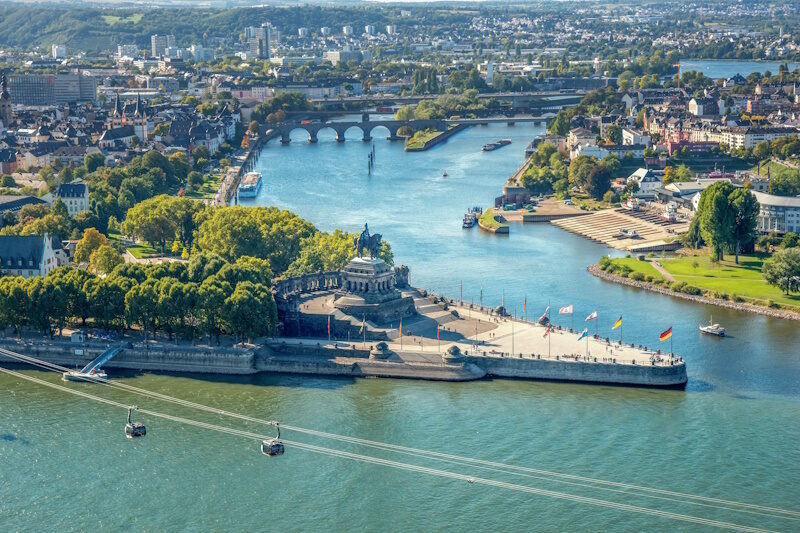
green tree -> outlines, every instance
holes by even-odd
[[[697,215],[703,239],[712,248],[712,259],[722,260],[725,247],[733,243],[734,213],[730,206],[728,198],[735,188],[728,182],[720,181],[705,189],[701,195]]]
[[[277,318],[275,303],[271,293],[265,286],[247,281],[238,284],[231,295],[225,301],[225,313],[227,325],[232,333],[241,340],[271,335],[274,331]]]
[[[126,289],[122,281],[118,278],[108,277],[106,278],[93,278],[86,282],[85,290],[90,306],[90,316],[104,328],[108,329],[122,325],[124,320]]]
[[[757,221],[760,208],[759,204],[754,195],[748,189],[742,188],[735,188],[728,197],[729,204],[732,211],[733,226],[731,230],[736,264],[739,262],[739,254],[744,247],[752,248],[757,235]]]
[[[569,182],[571,186],[583,187],[590,173],[597,164],[596,160],[592,157],[584,155],[579,155],[570,161],[569,170]]]
[[[94,172],[101,167],[105,166],[105,157],[102,153],[98,152],[89,153],[84,156],[84,165],[89,173]]]
[[[612,174],[610,170],[605,165],[596,165],[589,173],[586,179],[585,188],[586,192],[596,199],[602,199],[605,193],[609,191]]]
[[[92,254],[100,247],[108,244],[108,239],[95,228],[89,228],[84,231],[83,236],[76,245],[74,259],[75,263],[88,263]]]
[[[793,248],[797,246],[799,241],[800,241],[800,237],[797,233],[793,232],[787,232],[782,239],[781,244],[782,248]]]
[[[103,275],[109,274],[117,266],[125,262],[120,253],[112,246],[105,244],[99,247],[91,254],[89,267],[90,271],[96,274]]]
[[[784,291],[786,295],[800,289],[800,249],[796,248],[792,248],[777,251],[771,258],[764,262],[762,269],[762,275],[769,284],[777,287]]]
[[[166,242],[171,241],[175,238],[178,229],[174,213],[170,211],[170,197],[162,195],[136,205],[128,211],[126,219],[122,225],[122,229],[125,234],[141,239],[160,248],[163,254]]]

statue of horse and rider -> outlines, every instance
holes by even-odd
[[[382,236],[379,234],[370,235],[367,224],[365,222],[365,227],[361,234],[353,239],[353,249],[355,250],[358,257],[362,257],[363,250],[365,250],[369,253],[369,257],[373,259],[378,258],[381,248],[381,242]]]

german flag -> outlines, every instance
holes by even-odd
[[[662,342],[670,338],[671,338],[673,332],[672,331],[672,327],[670,327],[670,328],[660,334],[659,338]]]
[[[613,325],[612,328],[612,330],[616,329],[622,325],[622,316],[620,316]]]

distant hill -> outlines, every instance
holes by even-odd
[[[0,46],[10,46],[28,49],[37,46],[47,47],[52,44],[65,44],[72,50],[99,51],[112,49],[118,44],[136,44],[143,48],[150,47],[150,34],[175,34],[178,46],[201,44],[206,40],[216,38],[236,39],[246,26],[260,25],[262,21],[269,21],[285,34],[296,32],[298,27],[307,27],[313,31],[322,26],[337,28],[348,25],[358,28],[370,23],[379,27],[391,22],[400,26],[414,23],[409,18],[401,19],[398,6],[359,6],[325,7],[314,5],[273,8],[198,9],[180,8],[158,9],[109,9],[97,7],[71,7],[56,5],[44,8],[40,5],[0,4]]]

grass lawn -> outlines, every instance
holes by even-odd
[[[110,26],[113,26],[117,24],[131,22],[129,23],[138,24],[142,19],[144,14],[137,13],[124,17],[113,15],[104,15],[103,19],[106,24]]]
[[[768,174],[772,177],[780,177],[786,175],[796,175],[799,171],[777,162],[770,160],[765,160],[761,162],[759,171],[759,165],[754,166],[750,169],[752,173],[757,173],[762,176],[766,177]]]
[[[205,180],[201,186],[194,190],[186,193],[186,197],[196,199],[202,199],[211,198],[217,191],[222,178],[221,173],[216,175],[212,175],[205,179]]]
[[[418,150],[422,149],[425,143],[441,134],[443,132],[435,131],[421,131],[416,133],[411,137],[407,141],[405,146],[406,150]]]
[[[141,243],[128,247],[127,250],[137,259],[141,259],[146,258],[157,257],[161,255],[160,252],[148,244]]]
[[[740,257],[739,265],[734,264],[734,256],[726,256],[725,260],[713,264],[707,254],[688,257],[661,258],[657,259],[664,269],[672,275],[677,282],[681,281],[707,291],[714,291],[727,294],[730,299],[735,295],[757,304],[764,305],[769,300],[795,310],[800,310],[800,295],[796,294],[785,295],[779,288],[767,284],[761,274],[761,268],[768,254],[757,254]],[[631,270],[641,272],[656,279],[665,279],[650,263],[632,258],[619,258],[612,261],[616,264],[628,266]]]
[[[594,211],[612,208],[614,204],[598,200],[584,193],[574,192],[571,196],[573,203],[577,206],[589,211]]]
[[[640,272],[646,276],[650,276],[654,279],[664,279],[663,275],[648,261],[641,261],[632,257],[628,257],[624,258],[617,258],[613,259],[613,263],[622,266],[626,266],[634,272]]]
[[[500,226],[500,223],[495,220],[494,215],[494,208],[487,208],[482,214],[479,219],[481,225],[487,228],[496,228]]]

